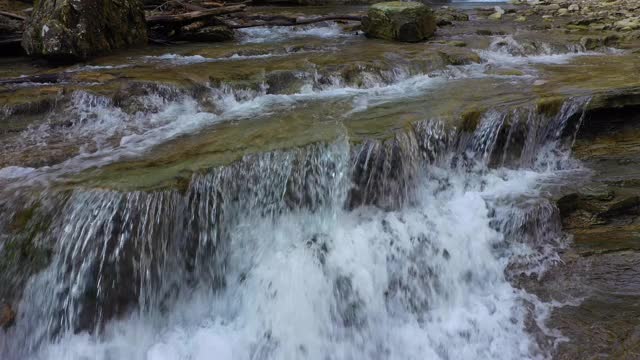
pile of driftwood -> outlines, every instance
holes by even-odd
[[[234,29],[262,26],[289,26],[304,25],[327,21],[360,21],[361,17],[357,15],[334,15],[310,17],[304,18],[282,15],[269,15],[246,11],[251,1],[225,3],[211,0],[167,0],[158,4],[152,4],[147,0],[145,4],[146,21],[149,29],[149,39],[151,43],[165,44],[177,41],[223,41],[233,38]],[[29,10],[20,14],[0,11],[0,52],[7,55],[21,51],[20,44],[24,27],[29,14]]]
[[[12,54],[20,52],[21,50],[20,44],[26,16],[4,11],[0,11],[0,51],[4,54]]]
[[[296,26],[328,21],[360,21],[362,16],[354,15],[332,15],[303,18],[281,15],[269,15],[246,12],[249,2],[237,3],[224,3],[209,1],[197,2],[184,2],[176,0],[170,0],[152,8],[148,7],[146,19],[150,32],[150,38],[152,42],[161,43],[176,40],[201,41],[220,41],[233,37],[233,29],[237,29],[262,26]]]

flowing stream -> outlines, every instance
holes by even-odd
[[[561,304],[542,300],[519,285],[517,279],[539,277],[559,262],[558,251],[568,244],[550,195],[566,183],[576,182],[587,174],[569,152],[591,97],[578,94],[560,99],[548,109],[528,100],[531,93],[511,89],[534,86],[540,64],[564,64],[579,56],[598,56],[575,48],[539,47],[533,54],[511,37],[496,36],[488,47],[477,51],[483,62],[430,71],[385,55],[392,68],[370,69],[360,66],[354,76],[304,65],[276,92],[274,84],[255,86],[212,81],[195,92],[164,85],[148,86],[143,93],[119,99],[93,92],[90,86],[72,92],[35,124],[3,144],[5,155],[64,149],[59,161],[8,163],[0,172],[2,190],[0,230],[4,239],[28,239],[37,248],[49,248],[41,265],[37,254],[27,258],[39,269],[23,279],[16,324],[0,336],[0,359],[321,359],[547,359],[563,335],[545,324],[550,311]],[[223,54],[154,54],[129,57],[125,62],[74,67],[69,72],[125,72],[140,68],[173,69],[219,65],[235,69],[247,62],[318,56],[348,43],[339,27],[291,29],[282,34],[259,28],[248,30],[242,44],[271,44],[270,52]],[[457,122],[426,112],[444,106],[444,97],[464,96],[460,89],[485,86],[497,96],[486,108]],[[284,118],[292,129],[269,132],[272,139],[237,140],[234,131],[253,134],[243,124],[277,125]],[[326,45],[282,48],[273,43],[320,36],[332,39]],[[378,133],[358,132],[358,122],[376,118]],[[224,150],[208,148],[210,136],[231,139]],[[491,73],[496,66],[518,67],[519,76]],[[149,178],[175,181],[150,185]],[[24,218],[21,230],[15,230],[17,220]],[[239,140],[244,148],[231,152]],[[305,135],[299,144],[290,138]]]

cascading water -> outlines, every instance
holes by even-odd
[[[36,201],[40,203],[26,225],[38,243],[53,244],[52,261],[25,284],[16,324],[0,340],[0,356],[5,359],[407,359],[546,358],[558,335],[544,327],[545,303],[513,284],[516,277],[542,273],[557,260],[556,250],[564,245],[555,207],[542,196],[576,167],[567,152],[587,101],[576,99],[564,102],[557,111],[541,111],[536,105],[490,110],[463,130],[450,129],[437,120],[420,122],[389,140],[352,144],[345,135],[331,142],[246,156],[237,162],[194,175],[184,189],[128,192],[95,189],[45,190]]]

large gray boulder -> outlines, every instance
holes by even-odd
[[[22,40],[22,46],[29,55],[42,57],[57,61],[69,61],[84,60],[93,56],[106,54],[118,49],[146,43],[147,37],[143,6],[141,0],[37,0],[34,5],[33,13],[28,22]]]
[[[363,18],[363,29],[368,37],[407,42],[417,42],[425,40],[433,36],[436,29],[436,19],[431,9],[423,4],[416,2],[406,2],[395,1],[375,4],[370,7],[367,16]]]

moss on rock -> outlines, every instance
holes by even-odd
[[[50,60],[67,62],[87,59],[93,56],[109,53],[117,49],[146,43],[147,37],[142,2],[135,0],[41,0],[35,2],[32,15],[29,19],[23,35],[22,46],[28,54],[33,56],[44,57]]]
[[[542,98],[538,100],[537,107],[538,113],[548,116],[553,116],[557,114],[561,109],[565,99],[561,97],[545,97],[547,98]]]
[[[430,8],[421,3],[393,1],[380,3],[371,6],[366,17],[363,18],[363,28],[365,32],[369,37],[406,42],[417,42],[425,40],[431,37],[435,33],[436,27],[436,19]]]

